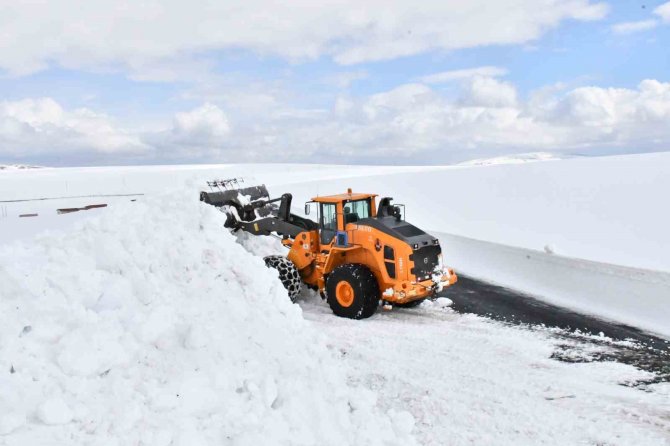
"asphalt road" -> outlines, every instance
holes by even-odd
[[[553,357],[558,360],[573,362],[596,361],[616,361],[632,365],[656,374],[656,378],[642,383],[635,383],[642,385],[653,382],[670,382],[670,341],[629,326],[619,324],[576,312],[543,302],[529,295],[474,279],[460,274],[458,283],[442,292],[440,296],[447,297],[454,302],[452,308],[459,313],[472,313],[510,324],[527,326],[531,330],[547,330],[559,339],[558,349]],[[575,354],[575,350],[584,349],[588,354]]]

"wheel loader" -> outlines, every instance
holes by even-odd
[[[225,226],[235,231],[241,230],[254,235],[279,236],[282,244],[289,249],[287,256],[270,256],[265,258],[266,265],[276,269],[292,300],[297,296],[303,284],[320,293],[337,316],[358,319],[367,318],[374,314],[381,300],[385,307],[412,307],[458,281],[453,270],[443,267],[439,240],[404,220],[404,205],[392,204],[392,197],[384,197],[377,201],[377,194],[348,192],[340,194],[316,197],[305,203],[304,214],[308,216],[315,207],[316,221],[291,213],[292,195],[287,193],[271,200],[266,185],[242,187],[238,179],[208,182],[210,190],[200,192],[200,200],[219,208],[226,214]]]

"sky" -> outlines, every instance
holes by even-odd
[[[446,164],[513,153],[548,152],[560,156],[590,156],[670,150],[670,1],[517,0],[425,1],[374,0],[308,1],[277,2],[266,0],[230,1],[74,1],[0,0],[0,164],[23,163],[58,166],[251,162],[299,162],[355,164]]]

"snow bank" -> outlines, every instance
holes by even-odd
[[[39,235],[32,243],[11,243],[0,248],[0,443],[9,445],[50,444],[160,445],[359,444],[413,444],[407,429],[393,429],[391,419],[397,415],[378,413],[372,392],[348,386],[342,365],[328,349],[324,340],[303,318],[299,306],[291,304],[275,274],[264,266],[262,259],[249,254],[222,226],[224,218],[218,211],[195,200],[195,191],[154,197],[150,200],[122,204],[97,217],[78,222],[71,233]]]
[[[531,294],[557,305],[644,329],[670,339],[670,306],[668,302],[670,295],[670,273],[637,269],[559,256],[552,253],[507,246],[443,233],[434,233],[448,250],[446,255],[450,264],[455,265],[460,273]]]

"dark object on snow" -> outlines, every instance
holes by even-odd
[[[94,205],[89,205],[79,208],[65,208],[57,209],[57,214],[64,214],[93,209],[99,208],[103,208],[109,206],[106,204],[92,204]]]

